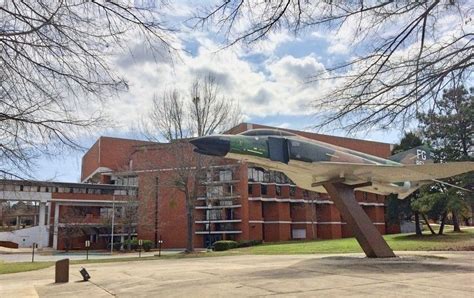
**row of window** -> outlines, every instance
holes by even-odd
[[[268,185],[262,184],[260,186],[261,191],[261,195],[268,195]],[[275,189],[276,196],[281,196],[282,194],[282,186],[276,184]],[[290,197],[294,197],[296,194],[296,187],[294,186],[290,186],[289,189],[289,195]],[[250,184],[248,186],[248,194],[251,195],[253,194],[253,186],[254,185]],[[304,194],[306,193],[307,197],[310,194],[306,191]]]
[[[138,186],[138,177],[136,176],[116,176],[114,182],[115,185],[126,186]]]
[[[260,168],[256,168],[250,167],[252,168],[248,168],[248,181],[251,182],[262,182],[266,183],[287,184],[294,184],[286,175],[280,172],[274,171],[265,171],[264,169]]]
[[[225,170],[219,170],[217,174],[213,171],[212,170],[207,172],[206,181],[208,182],[217,181],[221,181],[223,182],[228,181],[232,181],[233,177],[233,173],[232,170],[227,169]]]
[[[4,191],[29,192],[38,192],[61,193],[66,193],[89,194],[96,194],[103,195],[107,194],[112,195],[136,195],[137,191],[135,189],[127,190],[102,189],[98,188],[74,187],[59,187],[51,186],[53,187],[42,186],[18,185],[3,185],[0,189]]]
[[[216,198],[220,198],[226,196],[230,196],[237,195],[232,184],[225,184],[227,185],[207,186],[206,188],[206,192],[207,198],[211,199]]]

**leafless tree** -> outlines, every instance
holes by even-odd
[[[149,140],[156,141],[164,139],[169,142],[175,140],[208,135],[224,132],[238,124],[241,119],[241,110],[236,100],[225,96],[221,90],[218,82],[214,76],[209,74],[202,78],[196,78],[193,82],[187,95],[189,100],[183,99],[185,91],[176,89],[166,91],[160,96],[154,94],[152,109],[146,122],[142,124],[143,130],[145,135]]]
[[[196,25],[213,25],[227,37],[226,47],[242,42],[249,44],[265,39],[273,32],[280,30],[290,31],[297,35],[315,28],[323,29],[325,34],[333,34],[339,30],[347,30],[352,37],[351,55],[346,61],[328,68],[310,79],[311,82],[319,82],[323,92],[314,100],[314,107],[325,115],[317,126],[332,124],[351,130],[376,126],[384,128],[413,119],[416,112],[434,106],[443,89],[472,75],[474,49],[472,23],[472,12],[474,8],[472,1],[437,0],[429,1],[318,1],[283,0],[266,1],[260,0],[228,0],[202,10],[195,15]]]
[[[198,137],[223,132],[232,127],[240,120],[240,109],[234,101],[227,98],[220,92],[219,86],[214,77],[209,75],[202,79],[196,79],[192,85],[189,96],[189,100],[184,100],[180,95],[180,91],[176,90],[165,93],[160,97],[155,96],[153,108],[149,116],[150,125],[146,126],[145,133],[151,141],[159,139],[154,131],[158,132],[162,138],[171,143],[173,154],[169,167],[175,169],[169,181],[162,182],[173,186],[183,194],[186,202],[187,240],[186,250],[191,253],[194,249],[194,211],[195,203],[200,191],[200,183],[206,176],[206,169],[215,163],[215,159],[209,158],[193,152],[192,146],[187,139],[191,137]]]
[[[73,243],[74,239],[86,235],[84,229],[87,229],[86,224],[86,218],[81,210],[77,208],[72,206],[68,206],[67,210],[63,213],[59,219],[59,228],[58,228],[60,236],[62,237],[64,242],[65,250],[68,251],[73,248]]]
[[[100,124],[104,117],[100,112],[94,112],[103,99],[113,93],[127,89],[127,83],[109,67],[113,55],[127,46],[127,41],[132,36],[141,36],[145,41],[145,46],[153,47],[155,53],[167,54],[173,51],[171,44],[171,31],[163,23],[159,7],[134,6],[131,1],[79,0],[67,1],[63,0],[55,1],[48,0],[26,1],[2,1],[0,8],[0,173],[27,176],[35,158],[40,154],[57,152],[65,148],[80,148],[75,137]]]
[[[127,250],[130,251],[131,247],[132,234],[134,229],[137,225],[140,216],[139,209],[139,202],[137,196],[133,195],[128,195],[125,199],[125,203],[121,205],[123,211],[121,215],[119,221],[119,225],[123,228],[123,232],[127,234]]]

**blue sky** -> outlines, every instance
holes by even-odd
[[[314,96],[326,87],[317,83],[307,83],[311,75],[353,55],[351,51],[351,36],[343,30],[334,35],[327,32],[308,31],[296,37],[289,32],[279,32],[270,34],[267,40],[249,46],[237,45],[227,50],[217,51],[220,47],[212,33],[204,31],[194,31],[182,25],[174,45],[185,50],[176,52],[172,63],[169,57],[152,52],[143,46],[143,41],[138,37],[130,40],[128,50],[120,53],[112,59],[111,65],[116,72],[126,78],[130,86],[129,90],[110,100],[104,106],[109,118],[113,120],[109,128],[97,130],[77,141],[88,149],[100,135],[130,138],[142,138],[138,128],[141,122],[146,120],[154,96],[172,88],[180,89],[185,97],[194,78],[210,73],[214,74],[221,85],[221,92],[230,100],[238,101],[244,115],[244,121],[286,128],[310,130],[317,121],[318,114],[311,106]],[[34,173],[36,179],[53,179],[59,181],[79,182],[82,151],[66,152],[52,158],[43,158],[38,160]],[[398,127],[389,130],[379,131],[360,131],[349,136],[391,143],[396,143],[403,133]],[[347,132],[326,127],[317,132],[345,136]]]

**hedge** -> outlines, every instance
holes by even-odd
[[[238,247],[248,247],[262,244],[262,240],[243,240],[238,242]]]
[[[142,250],[149,252],[153,246],[153,242],[150,240],[143,240]],[[131,249],[134,250],[139,250],[139,246],[138,241],[137,239],[133,239],[130,241],[131,245]],[[123,247],[126,251],[128,248],[129,241],[125,240],[123,243]]]
[[[226,240],[222,240],[220,241],[214,242],[213,245],[215,251],[224,251],[230,249],[236,248],[238,247],[238,243],[236,241]]]

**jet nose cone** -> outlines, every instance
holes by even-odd
[[[230,140],[228,137],[218,136],[207,136],[201,137],[191,140],[190,143],[196,147],[194,150],[195,152],[206,155],[219,156],[225,156],[230,150]]]

